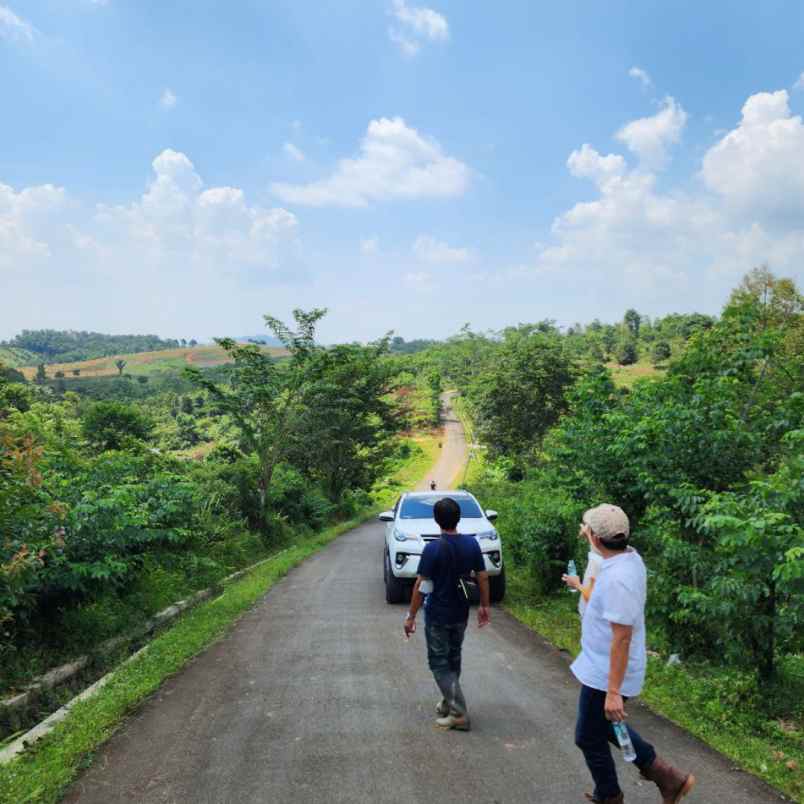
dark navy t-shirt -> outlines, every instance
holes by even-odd
[[[465,622],[468,618],[469,604],[458,586],[458,576],[467,576],[473,571],[477,572],[486,571],[481,549],[474,536],[458,535],[445,536],[426,545],[419,563],[418,574],[433,581],[433,591],[426,596],[425,611],[427,622],[441,625]]]

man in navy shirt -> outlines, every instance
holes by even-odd
[[[470,722],[465,700],[460,685],[461,651],[469,613],[469,602],[462,579],[474,572],[480,591],[480,606],[478,610],[478,626],[482,627],[490,623],[489,606],[489,585],[481,549],[474,536],[458,534],[456,528],[460,518],[460,508],[453,498],[443,498],[434,505],[434,517],[442,532],[441,538],[426,545],[420,560],[418,577],[413,590],[410,609],[404,623],[405,634],[409,637],[416,629],[415,619],[425,593],[425,629],[429,666],[443,697],[436,710],[440,717],[436,720],[437,726],[446,729],[470,730]]]

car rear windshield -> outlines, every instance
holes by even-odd
[[[406,498],[402,504],[400,519],[433,519],[433,507],[438,500],[443,499],[443,495],[431,495]],[[475,500],[469,497],[456,497],[451,498],[457,502],[460,508],[462,518],[481,518],[483,515]]]

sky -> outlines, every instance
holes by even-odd
[[[289,320],[293,308],[327,307],[319,332],[323,341],[373,340],[391,330],[406,338],[450,336],[466,323],[479,332],[547,318],[562,323],[619,320],[629,307],[651,316],[677,312],[717,313],[743,275],[757,264],[804,283],[804,5],[796,0],[755,3],[643,0],[469,3],[456,0],[172,0],[0,0],[0,338],[43,327],[197,338],[260,333],[265,313]]]

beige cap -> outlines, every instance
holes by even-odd
[[[621,541],[629,538],[630,528],[628,517],[622,509],[612,504],[602,504],[594,508],[587,510],[583,516],[583,522],[591,528],[595,535],[605,541]]]

